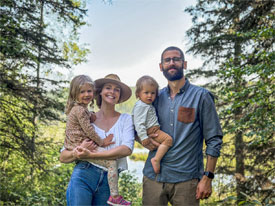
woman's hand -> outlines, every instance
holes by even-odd
[[[95,152],[98,146],[92,140],[86,139],[81,143],[82,144],[78,147],[83,148],[79,150],[78,151],[77,146],[74,150],[70,150],[64,149],[60,154],[60,158],[59,158],[62,163],[70,163],[78,159],[82,159],[83,156],[86,157],[88,153],[87,152],[87,151],[94,152]],[[81,150],[85,150],[83,149],[87,150],[85,153]],[[90,153],[89,155],[91,155]]]
[[[73,155],[76,159],[83,160],[91,159],[95,156],[92,154],[95,154],[96,150],[94,150],[90,151],[90,150],[81,146],[76,147],[73,151]]]

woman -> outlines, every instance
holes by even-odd
[[[95,146],[93,142],[84,141],[81,145],[72,151],[66,150],[61,151],[60,161],[64,163],[72,162],[78,160],[71,177],[71,179],[67,189],[67,205],[107,205],[107,201],[110,195],[106,169],[93,163],[87,162],[91,159],[117,159],[119,171],[127,169],[127,162],[126,157],[132,153],[134,142],[134,129],[131,116],[127,114],[121,114],[115,110],[115,105],[129,99],[131,95],[131,90],[128,86],[121,82],[118,76],[114,74],[108,74],[105,78],[99,79],[95,81],[96,87],[96,101],[97,105],[100,109],[96,114],[96,119],[93,124],[94,127],[97,134],[103,139],[110,134],[114,134],[113,142],[115,143],[107,147],[106,146],[107,151],[95,151]]]

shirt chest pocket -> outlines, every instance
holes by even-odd
[[[178,114],[178,121],[185,123],[185,124],[194,122],[195,118],[195,108],[179,107]]]

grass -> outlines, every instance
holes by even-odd
[[[146,161],[147,157],[148,154],[146,153],[133,153],[129,158],[134,161]]]

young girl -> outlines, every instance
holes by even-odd
[[[161,144],[160,145],[157,150],[156,155],[151,160],[152,165],[155,173],[160,173],[160,162],[163,157],[172,145],[173,140],[171,136],[164,132],[160,130],[160,127],[154,106],[152,105],[158,93],[158,84],[155,79],[149,76],[143,76],[136,82],[136,97],[139,98],[134,107],[132,112],[135,129],[140,139],[143,146],[147,145],[149,142],[148,135],[155,133],[159,135],[153,139]]]
[[[77,76],[71,81],[69,95],[66,108],[67,119],[66,128],[66,136],[64,146],[67,150],[72,150],[77,147],[86,139],[92,140],[99,146],[98,150],[101,151],[105,149],[101,148],[108,146],[112,144],[113,135],[111,134],[102,140],[97,134],[91,124],[91,120],[95,120],[95,116],[88,111],[88,106],[93,103],[94,95],[94,84],[90,77],[83,75]],[[118,175],[117,160],[88,160],[97,165],[102,166],[108,168],[108,181],[111,195],[112,199],[120,198],[118,191]],[[129,202],[123,199],[122,204],[115,204],[118,205],[130,205]],[[107,202],[112,205],[112,202]]]

